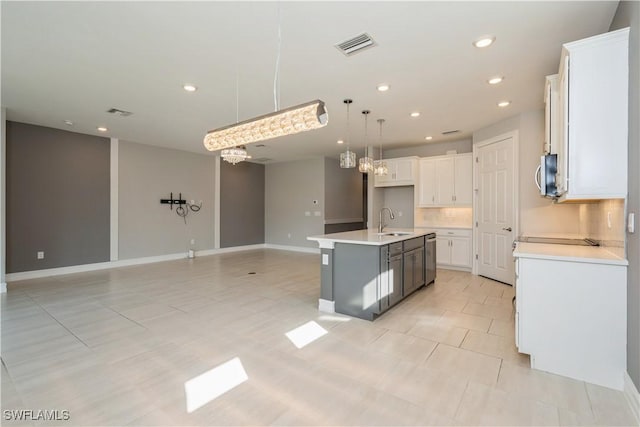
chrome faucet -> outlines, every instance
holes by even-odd
[[[379,215],[379,219],[378,232],[382,233],[385,226],[387,225],[383,223],[383,212],[384,210],[388,210],[390,219],[391,220],[395,219],[394,213],[391,208],[386,207],[384,207],[380,209]]]

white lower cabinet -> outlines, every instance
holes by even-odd
[[[438,267],[457,269],[470,269],[472,265],[471,258],[471,230],[467,229],[441,229],[436,231],[436,259]]]
[[[565,376],[619,390],[623,390],[626,367],[626,266],[570,260],[531,258],[516,255],[516,276],[515,285],[516,301],[515,324],[515,341],[519,352],[529,354],[532,368]]]

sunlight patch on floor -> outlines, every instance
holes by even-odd
[[[239,358],[236,357],[223,364],[204,373],[184,383],[185,391],[187,412],[190,413],[201,407],[242,383],[246,381],[248,377]]]
[[[301,326],[290,331],[285,334],[290,341],[299,349],[304,347],[319,338],[328,333],[324,328],[314,321],[310,321]]]

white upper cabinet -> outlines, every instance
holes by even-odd
[[[545,132],[543,146],[543,150],[544,154],[556,154],[557,147],[560,137],[559,132],[560,128],[559,124],[559,104],[558,81],[558,74],[546,76],[544,97],[545,107]]]
[[[418,172],[418,157],[407,157],[403,158],[384,159],[388,168],[388,172],[386,176],[374,176],[374,183],[375,187],[402,186],[412,186],[416,184]]]
[[[472,156],[470,152],[465,154],[429,157],[420,159],[419,167],[420,167],[419,179],[416,194],[416,207],[472,206]]]
[[[624,198],[627,194],[628,107],[628,41],[629,29],[627,28],[563,45],[558,82],[559,98],[559,142],[556,149],[550,149],[558,155],[558,170],[556,182],[560,196],[559,201],[619,198]]]

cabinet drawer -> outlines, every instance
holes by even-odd
[[[400,254],[403,252],[403,246],[402,242],[398,242],[389,245],[389,255],[392,256]]]
[[[409,251],[413,249],[419,248],[424,246],[424,238],[422,235],[422,237],[406,240],[402,243],[404,243],[404,252]]]
[[[436,230],[436,233],[437,237],[471,237],[472,232],[468,229],[438,229],[440,230]]]

